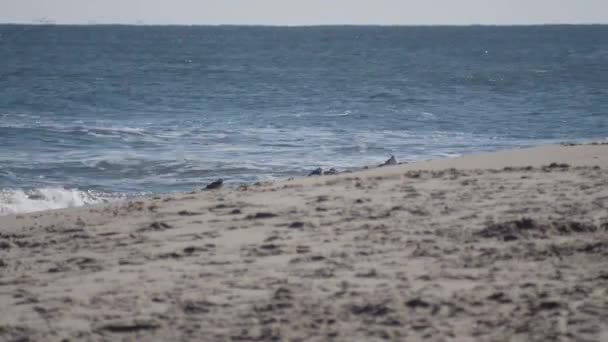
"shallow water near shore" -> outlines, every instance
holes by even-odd
[[[0,214],[77,206],[144,194],[193,190],[214,179],[223,177],[228,185],[304,175],[318,166],[343,170],[378,164],[393,154],[402,162],[555,142],[605,138],[608,125],[608,26],[478,27],[321,27],[299,28],[234,27],[18,26],[0,26],[0,189]]]

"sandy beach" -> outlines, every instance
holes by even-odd
[[[308,177],[277,183],[155,197],[95,206],[0,217],[0,341],[120,340],[139,341],[191,340],[196,341],[419,341],[608,341],[608,144],[588,145],[554,145],[376,168],[332,176]]]

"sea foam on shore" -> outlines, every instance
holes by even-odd
[[[76,207],[92,204],[104,203],[117,198],[113,198],[109,195],[92,191],[83,191],[76,189],[52,188],[39,188],[41,189],[23,190],[13,190],[5,189],[0,191],[0,216],[5,215],[25,213],[48,210]]]

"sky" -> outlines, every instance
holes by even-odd
[[[110,23],[133,24],[172,24],[195,25],[240,24],[251,25],[339,25],[346,24],[361,25],[368,24],[391,25],[456,25],[487,24],[492,25],[608,23],[608,0],[0,0],[0,23],[29,23],[46,20],[61,24],[106,24]]]

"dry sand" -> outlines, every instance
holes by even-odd
[[[305,178],[277,184],[167,196],[100,206],[0,217],[0,340],[85,340],[326,341],[423,340],[440,341],[608,341],[608,145],[551,146],[380,168],[335,176]]]

